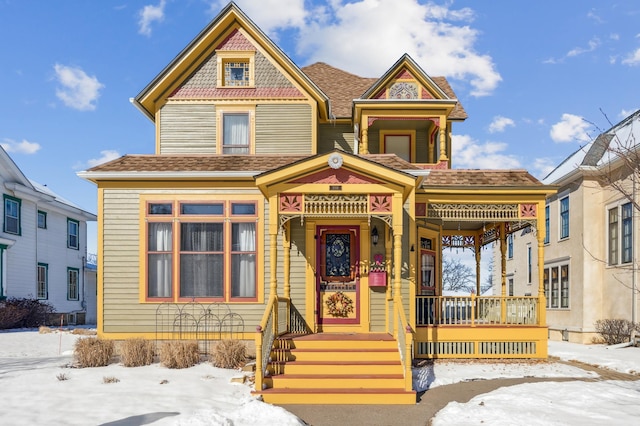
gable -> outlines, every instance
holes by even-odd
[[[381,182],[371,177],[360,174],[348,169],[342,168],[338,169],[328,168],[327,169],[314,173],[305,176],[291,181],[288,183],[299,184],[304,184],[308,183],[319,184],[378,184]]]
[[[196,38],[192,41],[133,99],[133,103],[151,120],[155,122],[157,112],[169,98],[186,100],[219,98],[250,99],[309,99],[318,103],[318,113],[325,120],[328,116],[328,98],[300,69],[297,65],[250,20],[234,3],[229,3]],[[225,87],[224,93],[219,91],[221,84],[220,57],[253,61],[250,67],[252,75],[250,87]]]
[[[201,64],[184,82],[169,95],[169,99],[175,100],[198,99],[240,99],[244,98],[297,99],[306,99],[305,95],[276,67],[240,29],[236,28],[219,44],[213,47],[214,52],[207,57]],[[222,67],[220,63],[227,52],[233,57],[252,57],[254,80],[251,87],[240,87],[234,88],[220,87]]]
[[[397,72],[390,80],[388,84],[377,92],[372,98],[375,99],[439,99],[441,95],[432,88],[424,85],[405,67]]]

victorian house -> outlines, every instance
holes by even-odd
[[[198,339],[204,350],[221,337],[247,340],[256,354],[256,391],[269,403],[416,403],[411,381],[412,358],[546,358],[547,338],[544,295],[507,298],[504,282],[498,296],[443,297],[441,291],[441,252],[446,247],[466,247],[479,254],[482,246],[531,225],[544,235],[545,198],[556,190],[541,183],[524,170],[452,170],[452,126],[461,124],[468,116],[445,78],[429,76],[408,54],[401,57],[381,76],[365,79],[321,62],[300,68],[235,5],[231,3],[132,100],[135,106],[156,125],[155,155],[128,155],[79,173],[97,185],[99,204],[98,333],[102,338]],[[534,255],[542,268],[544,243],[540,236]]]

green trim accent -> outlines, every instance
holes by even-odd
[[[40,229],[47,229],[47,212],[40,210],[38,210],[37,213],[37,227]],[[41,227],[39,218],[41,214],[44,218],[44,226]]]
[[[5,194],[3,194],[4,212],[4,217],[3,228],[4,232],[16,235],[21,235],[21,199]],[[18,228],[17,232],[9,231],[7,228],[7,201],[11,201],[15,202],[18,206],[18,213],[17,218],[18,224]]]
[[[67,219],[67,248],[78,250],[79,250],[80,246],[80,222],[74,219],[68,218]],[[76,225],[77,233],[75,236],[76,240],[76,246],[72,245],[72,241],[71,240],[73,235],[72,234],[70,230],[70,226],[72,223]]]
[[[79,284],[80,276],[80,270],[77,268],[68,267],[67,270],[67,300],[75,301],[79,300],[79,288],[80,282]],[[71,296],[70,291],[72,289],[70,280],[72,271],[76,272],[75,293],[75,297],[73,298],[69,296]]]
[[[36,280],[37,278],[36,287],[36,296],[38,300],[47,300],[48,298],[48,264],[40,262],[38,262],[37,267],[38,270],[41,266],[45,268],[45,279],[44,283],[45,287],[44,291],[45,293],[44,297],[40,297],[39,290],[39,271],[37,271]]]
[[[7,248],[7,245],[1,244],[0,245],[0,300],[4,300],[7,298],[4,294],[3,276],[4,264],[4,252]]]

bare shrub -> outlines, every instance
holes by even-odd
[[[74,355],[79,368],[107,366],[108,365],[114,353],[114,341],[100,339],[93,337],[77,339],[75,346]]]
[[[65,381],[69,379],[69,378],[65,373],[61,373],[56,376],[59,381]]]
[[[96,335],[97,333],[95,329],[79,328],[75,328],[71,330],[71,334],[76,335]]]
[[[154,345],[152,341],[147,340],[140,338],[126,340],[120,344],[120,360],[125,367],[135,367],[149,365],[154,361]]]
[[[199,363],[200,358],[198,345],[196,342],[180,341],[170,341],[162,343],[159,354],[161,364],[168,368],[173,368],[177,369],[190,367]]]
[[[34,328],[46,324],[48,318],[54,311],[54,307],[47,303],[36,299],[14,298],[8,298],[0,303],[0,329],[25,328]]]
[[[243,366],[247,360],[247,351],[246,346],[243,342],[236,340],[230,340],[229,339],[218,342],[210,359],[213,365],[220,368],[238,368]]]
[[[595,324],[596,331],[602,338],[607,345],[610,345],[628,342],[633,329],[640,331],[640,327],[638,325],[634,325],[631,321],[622,319],[604,319],[602,320],[597,320]]]
[[[103,377],[103,384],[116,383],[118,383],[120,380],[117,378],[113,376],[107,376]]]
[[[53,329],[47,326],[43,325],[41,325],[38,330],[39,334],[49,334],[53,332]]]

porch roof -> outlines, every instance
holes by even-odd
[[[541,187],[545,185],[525,170],[520,169],[506,170],[454,169],[432,169],[423,182],[422,188],[445,187],[489,187],[493,188],[502,187]]]
[[[114,160],[98,165],[78,174],[82,177],[90,180],[105,178],[113,179],[158,178],[186,178],[189,173],[201,177],[240,177],[251,178],[257,175],[291,165],[318,156],[316,155],[293,155],[271,154],[249,155],[210,155],[206,154],[186,155],[160,155],[149,154],[145,155],[126,155]],[[356,156],[397,171],[423,170],[422,168],[399,158],[393,154],[372,154]]]

